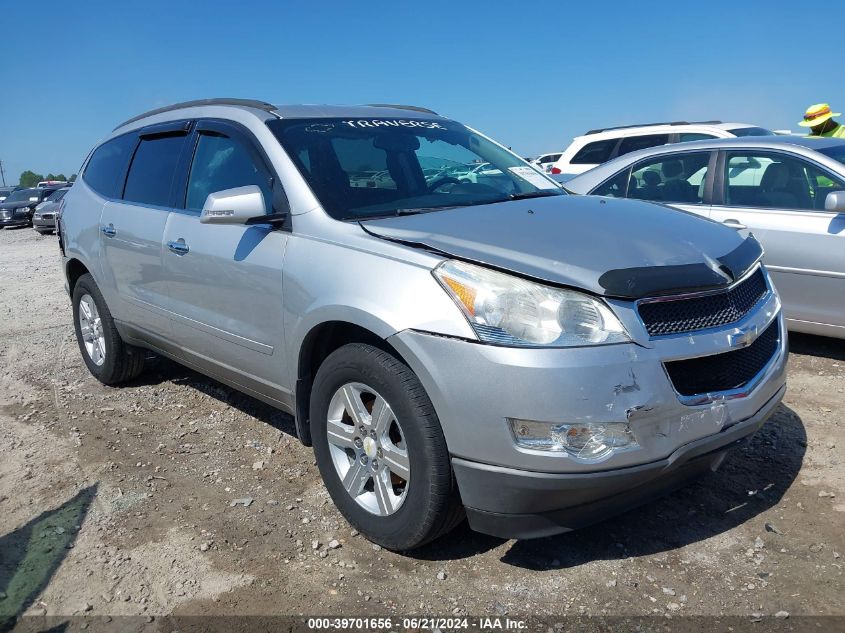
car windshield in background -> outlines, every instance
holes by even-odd
[[[829,147],[822,149],[818,149],[819,152],[830,158],[839,162],[840,163],[845,164],[845,145],[836,145],[838,146]]]
[[[775,132],[759,127],[747,127],[743,128],[734,128],[727,131],[737,137],[760,136],[773,136]]]
[[[31,197],[32,198],[38,197],[40,193],[40,189],[22,189],[24,190],[19,190],[12,193],[6,198],[5,202],[22,202],[24,201],[29,202]]]
[[[336,219],[355,220],[481,204],[527,197],[565,194],[555,183],[509,152],[460,124],[451,121],[424,119],[355,119],[287,119],[271,121],[268,125],[292,159],[327,212]]]

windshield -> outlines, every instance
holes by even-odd
[[[734,128],[727,131],[737,137],[758,136],[771,136],[775,133],[762,127],[747,127],[743,128]]]
[[[355,220],[489,203],[527,197],[565,194],[557,185],[514,155],[460,124],[451,121],[423,119],[355,119],[298,119],[269,121],[268,125],[294,162],[327,212],[337,220]]]
[[[31,201],[28,199],[32,198],[39,197],[40,191],[37,189],[22,189],[24,190],[19,190],[12,193],[6,198],[5,202]]]
[[[829,147],[822,149],[818,149],[819,152],[840,163],[845,164],[845,145],[836,145],[838,146]]]

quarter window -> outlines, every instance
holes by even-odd
[[[661,156],[638,164],[632,172],[627,197],[645,200],[675,203],[699,204],[703,201],[705,180],[710,156],[709,152],[695,152]]]
[[[669,134],[655,134],[653,135],[646,135],[632,136],[623,138],[620,144],[618,152],[619,156],[638,150],[666,144],[669,142]]]
[[[600,164],[608,161],[611,156],[618,139],[605,139],[607,140],[597,141],[585,145],[582,149],[577,152],[570,162],[572,164]]]
[[[845,185],[841,179],[804,160],[781,154],[730,152],[726,162],[726,181],[725,201],[727,205],[757,208],[778,208],[802,210],[824,210],[825,198],[829,192],[845,189]]]
[[[700,133],[679,133],[679,142],[688,142],[702,140],[708,140],[713,139],[718,137],[710,134]]]
[[[626,197],[629,179],[630,169],[626,169],[607,181],[591,192],[591,195],[593,195],[622,198]]]
[[[84,170],[83,179],[92,189],[102,196],[110,198],[119,198],[123,185],[123,178],[133,150],[137,142],[137,136],[133,134],[128,134],[109,140],[94,151]]]
[[[170,194],[174,174],[185,139],[184,135],[143,138],[136,151],[129,170],[123,197],[127,201],[158,206],[170,206]]]
[[[270,208],[272,204],[272,193],[270,185],[270,177],[266,170],[258,166],[247,148],[241,143],[229,137],[213,134],[200,134],[188,182],[186,207],[192,210],[201,210],[209,194],[220,191],[250,185],[255,185],[261,188],[266,208]]]

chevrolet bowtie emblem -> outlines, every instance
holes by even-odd
[[[758,335],[758,330],[756,326],[752,326],[743,330],[739,330],[735,333],[729,335],[729,342],[731,347],[736,348],[744,348],[750,346],[756,339]]]

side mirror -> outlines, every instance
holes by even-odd
[[[845,212],[845,191],[835,191],[827,194],[825,201],[825,211],[831,211],[840,213]]]
[[[247,224],[249,220],[266,214],[266,208],[264,198],[260,188],[254,184],[211,193],[207,196],[199,221],[204,224]]]

